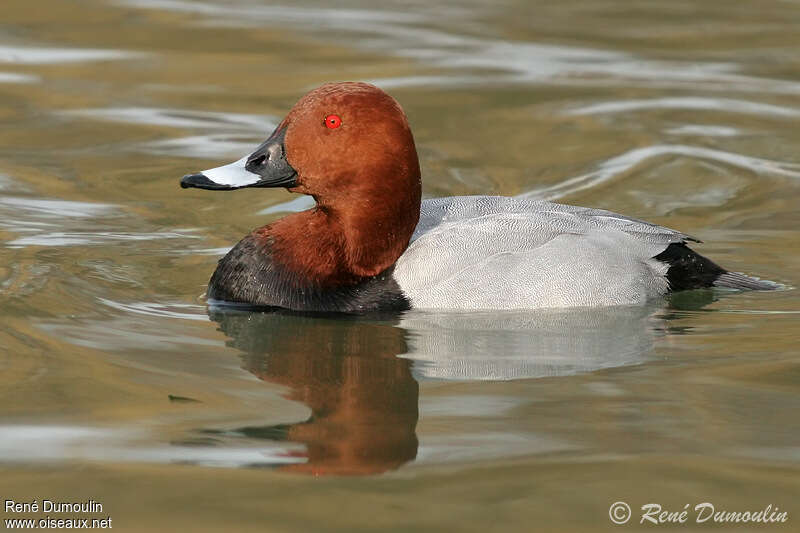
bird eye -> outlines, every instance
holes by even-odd
[[[326,126],[330,129],[335,129],[341,126],[341,118],[337,115],[333,114],[327,116],[324,121]]]

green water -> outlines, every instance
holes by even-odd
[[[178,188],[181,175],[238,159],[258,144],[304,92],[327,81],[356,79],[375,82],[396,96],[408,114],[416,139],[427,197],[464,194],[521,195],[609,209],[679,229],[706,241],[696,248],[726,267],[796,286],[800,267],[800,5],[796,2],[405,2],[289,3],[279,6],[248,0],[93,0],[84,2],[4,0],[0,9],[0,498],[98,500],[122,531],[588,530],[637,530],[643,504],[655,502],[672,511],[704,502],[735,512],[779,506],[790,520],[763,529],[794,530],[800,515],[800,292],[692,293],[634,308],[516,313],[422,313],[359,320],[237,313],[209,315],[201,295],[219,256],[249,230],[306,205],[285,191],[251,189],[225,194]],[[631,523],[618,527],[609,520],[609,505],[621,499],[635,509]],[[705,530],[715,525],[688,523],[685,530]]]

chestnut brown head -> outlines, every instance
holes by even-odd
[[[420,171],[413,138],[404,111],[393,98],[373,85],[357,82],[344,82],[323,85],[302,97],[266,141],[251,154],[232,164],[185,176],[181,182],[181,186],[217,190],[229,190],[250,187],[285,187],[291,191],[314,196],[320,206],[341,207],[346,203],[373,205],[375,201],[386,201],[411,196],[418,204],[420,191]]]
[[[183,177],[180,186],[217,190],[229,190],[250,187],[284,187],[291,191],[313,196],[318,205],[304,218],[288,217],[262,230],[273,238],[286,263],[319,278],[334,275],[372,276],[389,267],[405,249],[419,218],[421,191],[420,169],[413,138],[404,112],[393,98],[373,85],[356,82],[325,84],[302,97],[266,141],[251,154],[234,163]],[[320,243],[328,243],[325,253],[312,253]]]

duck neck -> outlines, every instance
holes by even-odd
[[[385,205],[377,205],[369,201],[361,203],[350,201],[345,209],[321,201],[314,209],[285,217],[259,230],[272,241],[271,249],[274,258],[301,280],[323,287],[331,287],[354,284],[365,278],[376,276],[394,264],[407,247],[419,218],[420,202],[418,197]]]

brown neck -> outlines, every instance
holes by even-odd
[[[420,205],[420,196],[407,195],[385,200],[375,198],[361,201],[348,201],[344,206],[331,206],[321,205],[331,218],[338,221],[342,229],[348,270],[359,276],[365,277],[374,276],[382,272],[394,264],[407,247],[419,219]]]
[[[419,218],[420,198],[414,194],[404,200],[395,200],[386,205],[375,205],[379,202],[365,202],[349,201],[344,208],[322,202],[313,209],[288,216],[256,231],[262,236],[270,240],[273,258],[301,279],[306,279],[318,286],[331,287],[357,283],[361,279],[379,274],[394,264],[407,247]]]

